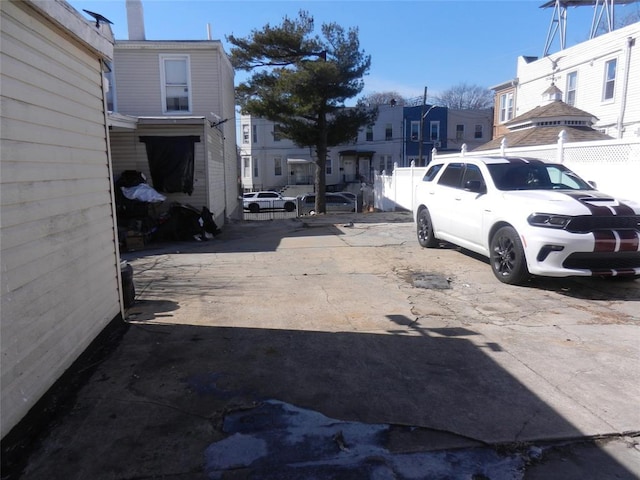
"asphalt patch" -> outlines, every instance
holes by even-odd
[[[440,274],[424,273],[416,273],[412,275],[412,280],[413,286],[417,288],[430,289],[450,289],[450,279]]]
[[[277,400],[267,400],[252,408],[230,413],[224,418],[223,429],[228,437],[212,444],[205,450],[205,468],[208,479],[225,479],[225,472],[244,472],[249,478],[272,479],[327,478],[353,479],[372,478],[378,479],[457,478],[505,480],[521,480],[524,463],[523,457],[516,454],[503,455],[490,448],[481,448],[411,453],[392,453],[387,446],[393,426],[386,424],[369,424],[332,419],[316,411],[305,409]]]

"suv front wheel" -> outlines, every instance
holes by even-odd
[[[493,272],[497,279],[504,283],[515,285],[522,284],[529,276],[524,252],[520,238],[516,230],[510,226],[504,226],[497,230],[491,239],[490,250],[490,262]]]

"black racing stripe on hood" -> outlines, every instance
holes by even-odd
[[[566,195],[581,203],[583,205],[590,210],[591,214],[597,216],[609,216],[620,215],[622,216],[635,215],[635,211],[629,206],[620,202],[619,205],[611,207],[595,205],[587,200],[594,199],[594,200],[603,199],[607,199],[611,198],[615,202],[614,198],[604,195],[595,195],[591,193],[583,192],[562,192]]]

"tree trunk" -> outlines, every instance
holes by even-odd
[[[326,118],[322,114],[318,120],[319,130],[318,144],[316,147],[317,160],[316,161],[315,184],[315,190],[316,194],[315,199],[315,207],[316,213],[326,213],[326,200],[325,196],[326,188],[326,160],[328,148],[327,145],[327,131]]]

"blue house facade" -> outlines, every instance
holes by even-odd
[[[432,149],[443,150],[447,150],[447,134],[448,108],[428,104],[425,105],[405,107],[403,112],[405,128],[404,137],[405,152],[404,157],[409,165],[413,160],[416,166],[424,166],[430,162]]]

